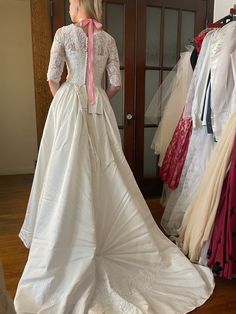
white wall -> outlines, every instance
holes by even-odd
[[[33,73],[32,41],[31,34],[30,0],[0,0],[0,36],[1,42],[0,47],[0,175],[7,174],[32,173],[34,170],[34,161],[37,157],[36,119],[35,108]]]
[[[236,6],[236,0],[215,0],[214,17],[214,21],[216,21],[229,14],[230,10],[234,5],[235,4]]]

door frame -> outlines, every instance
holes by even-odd
[[[52,36],[51,15],[50,17],[51,9],[51,4],[49,0],[31,0],[31,17],[32,39],[33,60],[34,74],[35,103],[36,115],[37,141],[38,148],[39,148],[44,127],[50,104],[52,100],[52,96],[49,89],[46,76],[47,74],[48,63],[52,41]]]

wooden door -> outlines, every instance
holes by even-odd
[[[116,40],[120,57],[123,88],[111,103],[115,113],[120,131],[125,155],[142,191],[145,196],[160,196],[162,183],[158,175],[157,159],[150,147],[157,125],[148,124],[144,118],[145,109],[150,102],[153,95],[165,76],[172,68],[178,60],[180,52],[193,37],[205,27],[207,20],[212,21],[213,0],[136,0],[104,0],[104,27]],[[37,65],[35,69],[36,95],[36,103],[39,114],[36,120],[40,119],[39,140],[41,136],[42,123],[46,118],[46,110],[49,106],[49,102],[45,103],[45,91],[41,89],[46,83],[46,71],[49,59],[49,42],[46,50],[43,51],[43,57],[40,57],[42,36],[39,31],[45,28],[45,19],[51,19],[51,24],[47,21],[47,28],[50,28],[51,39],[47,37],[50,42],[57,28],[71,23],[69,16],[69,0],[32,0],[32,12],[35,64],[44,64],[43,72]],[[44,11],[44,20],[38,20],[39,5]],[[38,83],[38,74],[44,76],[45,82]],[[40,107],[44,108],[44,115],[41,114]],[[49,11],[46,18],[46,10],[47,6]]]
[[[185,51],[185,46],[191,43],[195,35],[205,28],[207,20],[212,18],[210,7],[211,3],[206,1],[200,0],[193,1],[185,0],[137,0],[137,20],[136,67],[136,130],[135,135],[138,140],[135,143],[135,153],[136,159],[135,170],[136,178],[145,196],[149,196],[154,195],[161,190],[161,181],[158,174],[159,170],[157,165],[158,159],[150,148],[157,126],[149,123],[144,119],[145,110],[150,103],[155,92],[165,77],[177,62],[180,56],[180,52]]]
[[[122,80],[122,90],[111,100],[111,104],[115,113],[120,132],[123,145],[123,149],[127,160],[132,170],[135,171],[135,52],[135,38],[136,26],[135,22],[136,10],[136,3],[132,0],[104,0],[104,28],[116,39],[120,60]]]
[[[39,147],[48,111],[52,98],[48,85],[47,80],[47,71],[52,40],[51,13],[51,2],[48,0],[31,0],[31,17],[32,39],[33,58],[34,68],[34,82],[35,94],[36,114],[37,136],[37,143]]]

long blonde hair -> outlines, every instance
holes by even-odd
[[[101,21],[102,17],[102,0],[80,0],[81,5],[83,6],[89,18],[90,18],[94,19],[98,21]]]

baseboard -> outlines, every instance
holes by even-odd
[[[35,170],[34,166],[29,168],[15,169],[8,169],[0,170],[0,175],[9,175],[26,174],[34,174]]]

